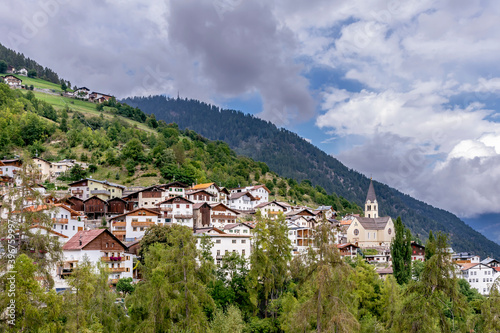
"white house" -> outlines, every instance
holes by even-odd
[[[461,277],[469,282],[470,286],[478,291],[481,295],[488,295],[493,283],[498,276],[497,271],[493,268],[480,263],[466,263],[461,265]]]
[[[111,231],[115,237],[123,241],[132,241],[141,238],[144,234],[148,227],[157,224],[164,224],[161,220],[162,213],[145,208],[139,208],[134,210],[114,217],[110,219],[111,225]]]
[[[0,163],[0,177],[4,177],[12,179],[14,179],[18,173],[22,166],[22,163],[20,159],[11,159],[9,160],[1,160]]]
[[[89,98],[90,90],[88,88],[84,87],[80,87],[75,90],[74,93],[75,96],[80,98],[87,99]]]
[[[231,208],[246,211],[252,210],[254,207],[254,202],[257,200],[248,192],[241,192],[237,193],[231,193],[228,199],[228,206]]]
[[[193,228],[194,224],[193,215],[193,210],[194,202],[182,197],[176,197],[165,200],[157,205],[162,213],[161,218],[162,222],[179,224],[187,227]]]
[[[128,249],[122,242],[106,229],[89,230],[80,231],[65,243],[63,247],[63,261],[53,274],[56,290],[62,290],[68,287],[65,278],[73,273],[73,270],[86,258],[94,265],[100,262],[108,267],[110,271],[109,278],[111,283],[115,284],[119,279],[124,278],[133,277],[133,259],[131,254],[127,253]]]
[[[239,217],[240,213],[235,210],[230,208],[222,203],[216,203],[211,205],[211,222],[214,227],[222,229],[226,224],[232,224],[236,223],[238,217]]]
[[[26,68],[22,68],[16,71],[17,73],[18,74],[23,76],[27,76],[28,74],[28,72]]]
[[[251,233],[253,229],[250,225],[243,223],[231,223],[233,224],[228,224],[223,227],[223,231],[226,233],[230,234],[249,235],[251,235]]]
[[[211,192],[207,192],[209,191],[202,189],[198,189],[200,190],[190,190],[186,191],[185,196],[186,198],[194,203],[201,203],[205,202],[209,204],[217,203],[218,201],[218,197]]]
[[[265,185],[253,185],[255,186],[250,186],[242,187],[231,189],[231,194],[234,194],[247,192],[251,194],[254,199],[254,205],[256,205],[267,202],[269,201],[269,197],[270,191]]]
[[[228,234],[216,228],[205,228],[201,229],[197,229],[194,235],[200,237],[203,235],[209,236],[213,245],[211,250],[212,256],[217,264],[217,265],[221,265],[223,256],[231,252],[235,252],[242,256],[248,260],[251,252],[251,236],[243,234]],[[196,242],[199,249],[200,247],[200,239]]]
[[[271,201],[273,202],[268,202],[260,204],[256,206],[255,205],[255,209],[260,211],[262,215],[262,217],[273,219],[278,218],[279,214],[283,214],[287,211],[287,207],[282,204],[275,201]]]

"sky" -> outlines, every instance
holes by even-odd
[[[253,114],[296,132],[314,145],[337,158],[347,166],[437,207],[448,210],[463,218],[477,221],[500,213],[500,201],[497,194],[500,188],[500,30],[498,26],[500,2],[467,0],[440,1],[274,0],[255,0],[89,1],[43,0],[3,2],[0,12],[0,42],[51,68],[72,84],[121,97],[160,94],[198,99]]]

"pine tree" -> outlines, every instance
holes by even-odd
[[[264,318],[268,315],[269,300],[277,299],[283,292],[288,275],[288,264],[291,259],[291,242],[288,236],[288,229],[286,225],[282,214],[276,219],[262,218],[259,211],[256,215],[258,222],[254,230],[253,247],[250,259],[251,268],[248,275],[248,291],[250,295],[250,299],[256,310],[259,305],[259,301],[263,302],[264,312]],[[259,295],[264,299],[260,300]]]
[[[395,224],[395,236],[391,244],[392,265],[393,269],[393,273],[396,279],[399,284],[405,284],[410,280],[411,276],[411,233],[403,224],[400,217],[398,217]]]
[[[436,250],[436,241],[433,235],[432,230],[429,231],[429,236],[425,246],[425,260],[428,260],[435,254]]]

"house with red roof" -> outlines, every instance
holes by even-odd
[[[133,271],[133,259],[126,246],[116,237],[106,229],[96,229],[94,230],[84,230],[77,233],[66,242],[63,247],[63,261],[56,271],[54,278],[56,289],[63,289],[68,287],[65,279],[72,274],[74,270],[82,261],[87,260],[94,264],[100,263],[106,266],[109,270],[109,282],[115,284],[119,279],[124,278],[132,277]]]

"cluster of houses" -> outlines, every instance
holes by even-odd
[[[192,228],[194,237],[208,236],[212,243],[212,256],[218,265],[226,253],[235,252],[248,259],[252,250],[252,239],[257,211],[263,217],[271,219],[282,218],[288,227],[288,236],[292,245],[292,254],[297,255],[314,246],[313,239],[316,227],[326,222],[334,231],[335,242],[341,256],[353,258],[360,254],[370,263],[374,264],[381,277],[392,273],[390,247],[395,234],[393,220],[389,217],[381,217],[373,184],[370,182],[364,208],[364,216],[353,214],[340,218],[330,205],[313,208],[270,200],[270,192],[265,185],[254,185],[230,189],[211,183],[187,185],[176,181],[166,184],[159,184],[144,188],[130,188],[104,180],[87,178],[69,184],[67,195],[57,198],[48,194],[42,186],[38,190],[45,195],[43,204],[27,205],[29,209],[47,213],[53,221],[52,230],[35,224],[32,228],[42,233],[49,233],[58,238],[63,245],[64,262],[53,272],[57,290],[66,288],[65,279],[85,256],[93,262],[101,262],[109,267],[111,284],[125,277],[138,277],[134,271],[136,256],[140,241],[148,229],[154,225],[166,226],[176,224]],[[457,272],[482,294],[488,294],[494,281],[500,276],[500,263],[493,259],[480,260],[474,255],[454,254],[453,259],[457,265]],[[0,162],[0,172],[6,177],[15,177],[20,165],[20,160],[5,160]],[[425,247],[412,242],[412,261],[425,261]],[[35,163],[41,169],[51,170],[44,160],[36,158]],[[1,212],[2,219],[9,214],[5,207]]]
[[[91,92],[87,87],[81,87],[72,92],[65,92],[63,96],[75,98],[80,98],[91,102],[98,103],[102,103],[110,100],[114,97],[111,95],[98,92]],[[27,76],[27,70],[23,68],[22,70],[12,72],[6,71],[13,74],[8,74],[0,77],[0,83],[3,79],[3,82],[13,89],[26,89],[25,85],[23,85],[23,80],[13,73],[20,75]]]

